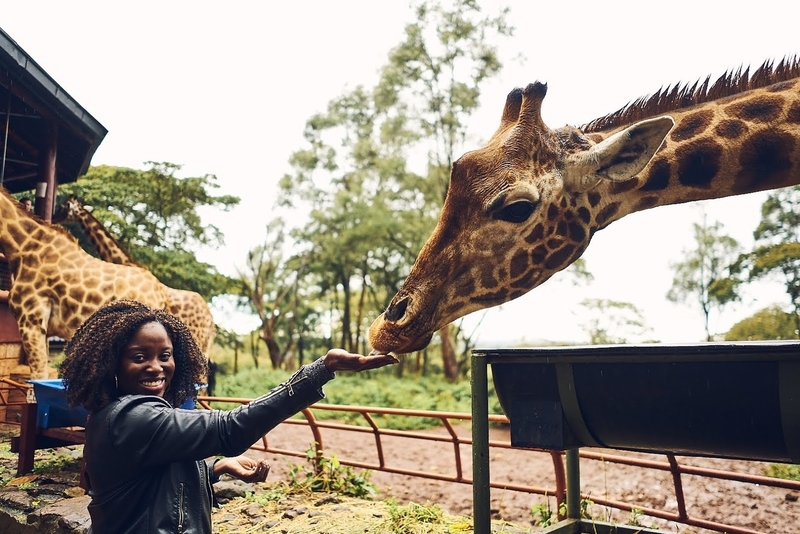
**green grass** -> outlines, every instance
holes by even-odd
[[[800,465],[784,464],[773,463],[768,466],[765,471],[767,476],[776,478],[800,481]]]

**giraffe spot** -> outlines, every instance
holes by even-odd
[[[772,131],[765,131],[752,136],[742,146],[739,158],[741,169],[737,175],[734,184],[734,189],[737,194],[778,187],[787,183],[791,177],[792,165],[791,155],[798,141],[789,134]]]
[[[745,123],[739,120],[725,119],[715,126],[714,133],[720,137],[730,139],[735,139],[746,133],[748,129]]]
[[[635,189],[638,183],[638,179],[634,177],[620,182],[611,182],[609,189],[610,194],[614,195],[624,193],[631,190]]]
[[[600,202],[602,198],[600,194],[594,191],[590,191],[587,196],[590,204],[592,207],[596,207]]]
[[[558,207],[554,204],[550,204],[548,208],[547,216],[549,220],[553,220],[554,219],[558,216],[559,212],[559,211]]]
[[[562,220],[560,221],[559,221],[557,225],[556,230],[557,235],[558,235],[562,236],[567,234],[567,225],[566,221]]]
[[[636,207],[634,211],[639,211],[651,208],[657,204],[658,200],[658,196],[646,196],[638,200]]]
[[[474,280],[470,279],[464,282],[463,284],[459,284],[456,288],[455,295],[458,297],[468,297],[475,293],[475,285]]]
[[[515,253],[510,262],[510,275],[512,279],[516,279],[529,269],[530,266],[529,261],[529,256],[526,250],[522,250]]]
[[[90,293],[87,297],[86,302],[96,307],[100,307],[98,306],[103,303],[101,302],[103,301],[102,296],[96,293]]]
[[[581,224],[577,223],[571,223],[569,226],[569,237],[572,241],[577,242],[583,242],[587,236],[586,229]]]
[[[673,141],[680,142],[690,139],[700,134],[706,130],[710,124],[713,118],[713,112],[710,110],[703,110],[685,117],[677,124],[670,133],[670,137]]]
[[[697,187],[709,187],[712,180],[719,172],[722,149],[718,143],[711,139],[703,139],[684,147],[676,148],[676,157],[678,161],[678,168],[677,173],[679,182],[684,186]]]
[[[564,240],[559,238],[552,238],[547,241],[546,245],[548,249],[552,250],[557,248],[561,246],[564,242]]]
[[[659,191],[664,189],[669,185],[671,170],[670,163],[664,158],[658,158],[649,165],[648,175],[645,184],[639,189],[642,191]]]
[[[564,197],[562,197],[560,201],[560,206],[562,209],[566,209],[568,207],[568,203],[566,198]]]
[[[489,292],[479,295],[480,301],[484,302],[488,301],[495,302],[507,302],[508,289],[502,288],[493,292]],[[457,304],[452,312],[453,313],[457,313],[462,306]]]
[[[604,207],[597,215],[595,219],[596,224],[600,227],[604,227],[609,220],[618,213],[620,206],[620,202],[614,202]]]
[[[529,289],[533,287],[536,274],[534,271],[529,271],[522,277],[516,280],[512,280],[511,287],[514,288],[525,288]]]
[[[480,277],[480,283],[482,287],[487,288],[492,288],[497,286],[499,281],[495,278],[491,269],[488,269],[481,272]]]
[[[538,265],[542,264],[545,260],[548,252],[546,247],[543,245],[539,245],[533,250],[531,254],[531,258],[534,264]]]
[[[591,219],[591,215],[589,210],[585,207],[581,207],[577,210],[577,214],[580,220],[587,224],[589,223]]]
[[[546,269],[556,269],[565,265],[572,256],[576,249],[575,245],[568,244],[551,254],[547,259],[545,265]]]
[[[800,124],[800,102],[794,102],[790,107],[787,113],[787,122],[795,124]]]
[[[754,122],[771,122],[777,119],[781,111],[784,100],[781,96],[763,95],[754,98],[736,102],[726,107],[725,112],[729,115],[744,120]]]

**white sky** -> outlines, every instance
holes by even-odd
[[[210,212],[207,218],[226,233],[225,248],[199,251],[198,256],[231,276],[243,265],[247,251],[261,242],[275,197],[277,180],[289,170],[289,154],[304,147],[302,132],[306,120],[334,98],[360,84],[372,85],[391,48],[401,41],[403,26],[413,18],[406,0],[312,0],[288,2],[141,1],[125,3],[103,1],[3,0],[0,26],[69,93],[110,131],[91,163],[143,168],[146,160],[184,164],[183,175],[216,174],[221,193],[241,196],[242,204],[232,213]],[[658,4],[635,1],[536,2],[521,0],[484,3],[486,12],[494,14],[495,6],[509,5],[517,36],[499,45],[507,68],[484,90],[481,109],[470,119],[468,141],[462,152],[479,146],[496,129],[507,91],[538,79],[550,85],[542,116],[551,127],[585,123],[667,85],[721,75],[724,71],[800,53],[797,23],[800,18],[800,3],[784,0],[749,2],[706,2],[679,0]],[[665,207],[629,216],[597,234],[584,256],[596,281],[579,289],[556,278],[514,302],[467,318],[470,325],[478,323],[479,346],[525,339],[586,340],[578,305],[584,298],[603,298],[634,303],[653,330],[645,337],[666,342],[692,342],[705,339],[700,311],[665,301],[673,276],[668,263],[682,260],[684,250],[692,245],[692,224],[701,220],[698,206]],[[749,246],[765,194],[703,203],[710,222],[721,220],[727,233]],[[714,318],[712,330],[726,331],[733,323],[774,302],[787,303],[779,285],[754,286],[742,304]],[[220,324],[235,328],[228,310],[214,314]]]

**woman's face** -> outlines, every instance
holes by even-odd
[[[121,351],[117,376],[118,384],[118,390],[123,394],[155,395],[163,397],[170,383],[175,371],[175,363],[173,355],[173,344],[164,326],[157,322],[151,322],[143,325],[136,331],[128,343]]]

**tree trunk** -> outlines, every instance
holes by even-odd
[[[443,363],[443,371],[446,379],[451,382],[457,381],[458,375],[458,369],[455,351],[452,340],[450,335],[451,325],[448,325],[441,329],[439,333],[441,340],[441,347]]]

